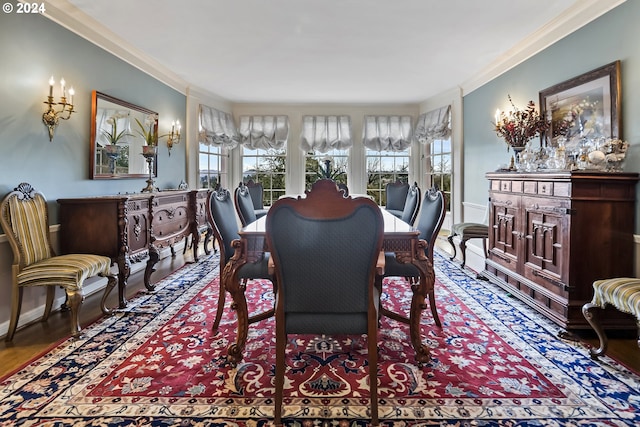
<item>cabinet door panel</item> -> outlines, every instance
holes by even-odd
[[[519,207],[519,196],[514,196],[499,194],[492,194],[490,218],[491,222],[490,239],[490,252],[496,256],[497,260],[502,261],[503,264],[512,264],[514,267],[518,257],[520,235],[519,231],[521,228],[519,215],[518,211]]]

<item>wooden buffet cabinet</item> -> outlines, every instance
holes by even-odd
[[[625,173],[567,172],[528,173],[500,172],[485,174],[490,183],[489,246],[484,275],[493,282],[523,301],[567,330],[585,329],[589,327],[581,312],[582,304],[591,300],[593,293],[592,282],[598,279],[627,276],[633,276],[633,264],[635,220],[635,188],[639,174]],[[629,317],[612,311],[602,316],[605,327],[624,329],[636,327]]]
[[[92,253],[110,257],[118,265],[119,287],[119,304],[121,309],[126,306],[125,290],[131,267],[131,262],[139,262],[148,258],[144,276],[145,287],[152,291],[154,287],[149,280],[155,265],[159,261],[160,249],[169,247],[174,256],[174,245],[181,240],[192,236],[194,261],[198,260],[197,250],[201,232],[207,231],[205,242],[205,252],[211,233],[206,217],[207,189],[201,190],[181,190],[69,199],[58,199],[60,210],[59,214],[61,227],[60,246],[62,253]]]

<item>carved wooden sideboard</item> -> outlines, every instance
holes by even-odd
[[[148,258],[144,276],[144,284],[151,291],[154,287],[150,282],[150,277],[159,258],[159,250],[169,247],[174,255],[174,244],[191,236],[193,240],[193,255],[196,262],[198,258],[197,250],[201,232],[208,228],[206,217],[207,189],[200,190],[168,191],[70,199],[58,199],[61,230],[60,235],[60,247],[62,253],[91,253],[109,256],[119,267],[119,302],[121,309],[126,306],[125,290],[131,267],[131,262],[139,262]],[[209,240],[210,233],[206,233]]]
[[[590,328],[581,312],[582,304],[591,300],[593,293],[592,282],[598,279],[626,276],[633,276],[633,234],[635,230],[635,190],[638,174],[625,173],[567,172],[553,173],[490,173],[486,175],[490,183],[489,246],[485,276],[567,330]],[[627,317],[612,311],[603,316],[603,324],[608,327],[624,329],[635,326]]]

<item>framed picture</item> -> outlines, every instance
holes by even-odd
[[[540,107],[541,111],[551,123],[549,130],[542,137],[542,145],[556,145],[558,138],[565,138],[565,146],[567,150],[575,149],[582,138],[592,139],[607,138],[621,138],[620,132],[621,128],[620,99],[621,84],[620,79],[620,61],[616,61],[576,77],[548,88],[539,92]]]

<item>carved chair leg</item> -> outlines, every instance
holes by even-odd
[[[453,254],[450,258],[450,260],[454,260],[457,254],[455,245],[453,239],[456,234],[450,234],[447,239],[451,246],[453,250]]]
[[[70,290],[66,289],[67,296],[67,300],[69,304],[71,313],[71,333],[73,337],[79,337],[81,329],[79,319],[79,315],[80,307],[84,299],[84,296],[81,289],[74,290]]]
[[[112,314],[113,310],[108,308],[106,305],[106,301],[112,290],[117,285],[118,281],[115,275],[109,275],[107,276],[102,276],[107,278],[108,282],[102,297],[100,306],[103,313],[106,315]]]
[[[435,297],[435,290],[433,290],[428,294],[429,296],[429,302],[431,310],[432,315],[436,325],[441,328],[442,326],[441,322],[438,315],[436,306]]]
[[[460,247],[462,254],[462,262],[461,266],[463,269],[466,263],[466,243],[468,239],[463,238],[460,243]]]
[[[55,294],[55,287],[53,286],[47,286],[46,295],[45,311],[41,320],[44,322],[48,319],[51,312]]]
[[[213,333],[217,331],[221,320],[224,309],[226,298],[226,290],[224,284],[220,278],[219,295],[217,308],[216,315],[212,329]]]
[[[23,290],[23,287],[14,287],[12,293],[11,314],[9,326],[5,341],[12,341],[15,333],[20,315]]]
[[[605,354],[608,345],[608,341],[605,332],[601,325],[597,316],[594,312],[594,309],[600,309],[600,307],[589,302],[582,307],[582,311],[585,318],[591,326],[596,332],[599,339],[599,348],[595,349],[591,348],[590,351],[590,355],[592,359],[596,359],[600,356]]]

